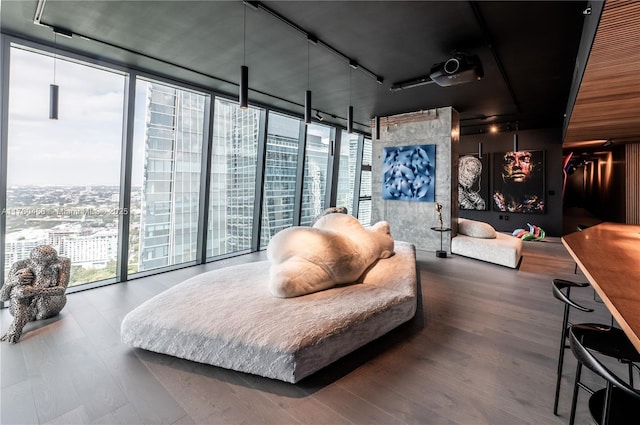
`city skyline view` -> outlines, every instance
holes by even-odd
[[[5,277],[14,261],[28,257],[31,250],[39,244],[49,244],[72,260],[71,285],[116,278],[122,218],[126,216],[129,224],[126,258],[128,274],[196,261],[200,229],[203,153],[207,103],[214,109],[210,175],[206,251],[207,258],[252,250],[259,139],[263,111],[258,108],[240,109],[236,102],[142,77],[136,77],[132,153],[130,207],[120,207],[123,124],[126,78],[125,74],[16,47],[11,47],[7,186],[4,266]],[[296,223],[294,199],[301,195],[299,224],[307,225],[324,209],[331,165],[330,152],[336,130],[329,126],[314,123],[306,126],[297,118],[270,111],[266,132],[265,163],[259,245],[263,250],[275,233]],[[348,134],[343,129],[336,194],[338,204],[352,210],[358,146],[361,136]],[[60,111],[58,121],[48,118],[49,85],[54,82],[60,86]],[[364,200],[361,208],[363,224],[370,220],[370,201]],[[306,132],[305,151],[299,150],[302,129]],[[304,170],[299,174],[299,155],[304,155]],[[364,168],[361,186],[371,181]]]

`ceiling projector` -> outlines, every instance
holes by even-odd
[[[444,87],[481,80],[484,75],[483,68],[479,58],[477,55],[459,52],[455,52],[452,57],[444,62],[433,65],[430,71],[430,78],[439,85]]]

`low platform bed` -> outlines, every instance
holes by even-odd
[[[415,316],[417,301],[417,283],[414,245],[405,242],[395,241],[395,256],[379,260],[366,274],[362,282],[338,287],[294,298],[276,298],[267,290],[270,262],[264,261],[234,266],[201,274],[189,279],[150,299],[129,313],[122,322],[121,335],[123,342],[139,348],[238,371],[295,383],[407,321]]]

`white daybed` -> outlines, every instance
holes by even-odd
[[[379,260],[366,274],[362,283],[347,285],[293,298],[278,298],[271,295],[268,290],[270,263],[266,261],[234,266],[201,274],[185,281],[145,302],[127,315],[121,324],[121,337],[124,342],[133,346],[186,359],[293,383],[297,382],[407,321],[415,315],[417,302],[417,283],[414,245],[404,242],[395,241],[395,256]]]

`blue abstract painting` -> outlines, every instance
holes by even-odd
[[[417,145],[413,146],[396,146],[383,148],[383,177],[382,198],[388,200],[399,200],[412,201],[435,202],[435,145]]]

